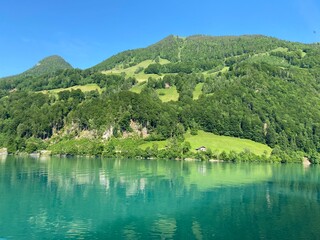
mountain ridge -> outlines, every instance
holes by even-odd
[[[262,35],[257,34],[255,35],[224,36],[195,35],[184,37],[174,35],[170,35],[155,43],[143,48],[127,50],[114,55],[88,69],[92,69],[102,71],[109,70],[120,64],[132,65],[137,64],[147,59],[154,59],[158,57],[174,62],[182,61],[185,62],[192,60],[190,57],[184,58],[183,57],[187,55],[191,52],[194,58],[199,58],[199,55],[206,53],[205,60],[216,59],[214,60],[221,59],[226,56],[213,56],[209,54],[213,52],[218,48],[222,46],[226,47],[229,46],[225,51],[228,56],[234,56],[239,55],[229,47],[242,41],[245,47],[244,52],[247,53],[252,53],[257,51],[256,48],[254,52],[250,47],[250,43],[256,42],[260,41],[261,52],[266,49],[271,50],[273,45],[273,48],[289,45],[309,46],[310,45],[297,42],[292,42]],[[206,51],[198,53],[192,51],[192,48],[196,48],[200,45],[207,47]],[[180,52],[182,59],[178,57],[179,53],[182,49],[182,55]]]
[[[290,44],[297,44],[307,46],[318,45],[318,43],[311,43],[309,44],[291,41],[284,40],[277,38],[269,36],[258,34],[231,35],[221,36],[214,36],[201,34],[197,34],[184,37],[176,35],[171,34],[157,42],[145,47],[125,50],[118,53],[107,58],[101,62],[93,66],[84,69],[82,70],[89,69],[97,70],[101,71],[108,70],[115,66],[116,64],[129,61],[125,58],[129,56],[135,55],[136,52],[144,51],[148,51],[149,49],[159,51],[155,54],[154,52],[152,57],[156,59],[157,55],[161,57],[161,51],[164,45],[175,43],[175,46],[178,48],[182,46],[184,41],[193,40],[206,40],[215,41],[231,39],[231,40],[250,39],[255,39],[259,38],[264,39],[271,39],[274,41]],[[26,76],[29,75],[39,75],[56,71],[58,70],[71,69],[73,68],[71,64],[65,61],[64,58],[58,55],[52,55],[43,58],[36,64],[31,68],[19,74],[1,77],[0,80],[15,77],[22,75]],[[58,64],[56,67],[45,70],[41,70],[41,64],[49,65],[58,60]],[[179,57],[167,56],[162,56],[162,58],[175,61],[173,62],[179,61]],[[133,63],[138,64],[140,59]]]
[[[115,147],[109,137],[118,139],[132,134],[132,122],[139,128],[147,130],[148,141],[171,139],[168,143],[172,147],[171,158],[180,155],[188,145],[184,140],[185,133],[189,131],[195,134],[200,130],[220,135],[249,139],[270,146],[277,157],[275,161],[288,161],[294,157],[297,151],[302,151],[305,156],[316,156],[320,151],[320,61],[320,47],[316,44],[311,45],[286,41],[258,35],[251,36],[227,37],[194,36],[183,38],[176,37],[172,35],[148,47],[122,52],[100,63],[96,67],[83,70],[77,69],[67,69],[39,76],[29,76],[16,81],[0,81],[0,87],[3,98],[0,98],[0,145],[11,147],[11,152],[22,148],[35,139],[46,144],[54,144],[61,141],[59,148],[62,152],[69,140],[81,139],[84,135],[97,141],[108,141],[111,145],[105,149],[106,154],[128,153],[127,146]],[[96,89],[83,92],[76,86],[94,85]],[[68,149],[73,153],[79,148],[75,145]],[[140,156],[135,147],[131,153]],[[44,90],[60,89],[51,93]],[[151,155],[155,147],[147,153]]]
[[[65,59],[58,55],[52,55],[44,58],[39,61],[32,67],[21,73],[14,75],[4,77],[0,78],[0,80],[3,79],[32,76],[38,76],[49,73],[52,73],[59,70],[69,69],[73,68],[71,64],[65,61]]]

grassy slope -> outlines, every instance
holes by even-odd
[[[175,86],[173,86],[167,89],[158,89],[155,91],[159,94],[158,95],[162,102],[177,101],[179,97],[179,95]]]
[[[85,85],[77,85],[72,87],[66,88],[61,88],[49,90],[40,91],[43,93],[48,94],[56,94],[62,91],[69,90],[69,91],[79,89],[83,92],[87,92],[91,91],[98,90],[99,93],[101,93],[101,88],[96,84],[89,84]]]
[[[144,69],[150,65],[151,64],[156,63],[152,60],[146,60],[134,66],[127,68],[123,68],[123,66],[121,65],[119,65],[112,69],[107,71],[103,71],[102,73],[107,74],[116,74],[125,73],[127,77],[135,77],[139,83],[140,82],[147,81],[149,77],[158,78],[161,76],[154,74],[145,74],[142,69],[142,71],[138,73],[134,73],[136,72],[138,68],[144,68]],[[160,59],[159,63],[162,64],[170,63],[168,60],[164,59]]]
[[[220,136],[210,133],[202,131],[198,131],[198,135],[193,136],[189,133],[185,134],[185,141],[189,141],[193,152],[197,151],[195,149],[202,146],[209,148],[214,151],[223,152],[221,151],[231,152],[229,151],[241,152],[246,149],[249,149],[253,153],[258,155],[262,155],[266,151],[268,155],[271,153],[271,148],[264,144],[258,143],[251,140],[243,139],[232,137],[224,136]],[[157,143],[159,148],[160,149],[165,147],[167,142],[165,141],[155,141],[153,142],[149,142],[145,143],[140,146],[143,149],[150,147],[155,143]]]
[[[197,100],[202,93],[202,88],[204,84],[205,83],[201,83],[197,84],[193,93],[193,99],[196,100]]]
[[[179,97],[179,95],[175,86],[173,86],[167,89],[156,89],[156,93],[157,92],[159,97],[162,102],[177,101]],[[144,84],[138,84],[134,86],[129,90],[136,93],[140,93],[142,89],[144,86]]]
[[[137,93],[141,93],[142,90],[145,84],[141,82],[142,83],[137,84],[130,89],[131,92]]]
[[[149,77],[160,78],[164,76],[165,74],[161,76],[154,74],[146,74],[142,71],[139,73],[135,73],[138,68],[146,68],[151,64],[156,63],[152,60],[146,60],[136,65],[128,68],[123,68],[122,63],[110,70],[102,72],[108,74],[116,74],[125,73],[127,77],[134,77],[140,82],[129,90],[136,93],[140,93],[143,87],[145,82],[147,81]],[[254,55],[249,59],[245,61],[252,62],[266,62],[270,64],[276,64],[283,67],[287,67],[290,65],[284,59],[273,56],[270,56],[270,53],[277,51],[288,52],[288,48],[279,47],[267,52]],[[175,87],[168,89],[160,89],[156,90],[160,99],[164,102],[173,101],[177,101],[179,97]],[[211,70],[203,72],[205,77],[218,75],[216,74],[220,73],[224,73],[228,71],[229,67],[224,66],[222,69],[217,71]],[[203,83],[198,83],[193,93],[193,99],[196,100],[198,99],[202,92]],[[171,62],[165,59],[160,59],[160,64],[165,64]],[[303,57],[306,55],[302,52]]]
[[[224,151],[228,152],[232,151],[241,152],[246,149],[248,149],[252,152],[258,155],[262,155],[266,151],[269,155],[271,152],[271,148],[266,145],[252,141],[252,140],[243,139],[232,137],[224,136],[220,136],[209,133],[202,131],[198,131],[198,135],[193,136],[188,132],[185,136],[186,141],[190,142],[193,151],[200,146],[204,146],[213,150]]]

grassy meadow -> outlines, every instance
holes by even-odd
[[[159,97],[162,102],[177,101],[178,101],[179,95],[177,91],[176,86],[172,86],[172,87],[165,89],[157,89],[156,92],[157,92]]]
[[[53,94],[53,95],[57,94],[62,91],[68,91],[80,89],[83,92],[88,92],[98,90],[98,91],[100,94],[102,90],[101,89],[97,84],[88,84],[86,85],[78,85],[67,88],[61,88],[49,90],[44,90],[40,92],[42,93],[49,94]]]
[[[215,134],[202,131],[198,131],[198,135],[191,135],[189,132],[184,135],[186,141],[190,142],[191,146],[191,151],[196,152],[196,148],[203,146],[209,148],[213,151],[223,152],[222,151],[228,152],[233,151],[239,153],[245,150],[249,150],[253,153],[257,155],[262,155],[266,152],[269,156],[272,149],[268,146],[264,144],[258,143],[251,140],[232,137],[215,135]],[[167,141],[151,141],[153,142],[148,142],[141,145],[140,144],[140,148],[145,149],[152,146],[155,142],[160,150],[166,147]]]
[[[157,78],[162,77],[156,74],[146,74],[144,73],[144,69],[148,67],[151,63],[152,64],[156,62],[152,60],[146,60],[134,66],[126,68],[123,67],[123,65],[119,65],[114,68],[110,70],[104,71],[101,73],[108,74],[118,74],[125,73],[127,77],[134,77],[136,78],[138,82],[143,82],[147,81],[149,77]],[[166,64],[171,62],[165,59],[160,59],[159,62],[161,64]],[[140,72],[139,70],[140,68]]]

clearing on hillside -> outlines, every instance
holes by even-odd
[[[164,89],[156,89],[158,96],[162,102],[177,101],[178,101],[179,95],[177,91],[176,86],[172,86],[172,87]],[[141,93],[142,90],[145,85],[145,83],[141,83],[134,86],[129,90],[132,92],[137,93]]]
[[[156,92],[157,92],[159,97],[162,102],[177,101],[178,101],[179,95],[177,91],[176,86],[172,86],[172,87],[164,89],[157,89]]]
[[[62,91],[68,91],[80,89],[83,92],[95,91],[96,89],[100,94],[102,90],[101,89],[97,84],[88,84],[86,85],[78,85],[67,88],[61,88],[49,90],[44,90],[39,92],[46,94],[56,94]]]
[[[202,93],[202,88],[204,84],[205,83],[198,83],[195,88],[195,89],[193,93],[193,99],[196,100],[197,100]]]
[[[156,74],[146,74],[144,73],[144,69],[148,67],[151,63],[152,64],[156,62],[152,60],[146,60],[134,66],[125,68],[124,69],[123,65],[119,65],[114,68],[110,70],[104,71],[101,73],[108,74],[118,74],[125,73],[127,77],[135,77],[139,83],[140,82],[147,81],[149,77],[158,78],[162,77]],[[166,64],[171,62],[165,59],[160,59],[159,62],[161,64]]]
[[[238,153],[245,151],[243,150],[248,150],[253,153],[257,155],[263,155],[265,152],[269,156],[271,153],[272,149],[268,146],[264,144],[255,142],[251,140],[246,139],[242,139],[234,137],[224,136],[215,135],[215,134],[202,131],[198,131],[198,135],[191,135],[189,132],[184,135],[186,141],[190,142],[191,146],[191,151],[196,153],[196,148],[203,146],[210,149],[214,151],[222,152],[223,151],[227,152],[234,151]],[[158,148],[161,149],[165,148],[167,141],[153,141],[142,144],[139,148],[145,149],[148,147],[152,147],[153,144],[158,144]]]

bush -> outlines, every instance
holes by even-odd
[[[100,141],[96,140],[92,140],[83,138],[83,139],[62,140],[62,141],[52,145],[48,149],[52,151],[52,154],[57,154],[76,155],[93,155],[98,156],[96,155],[101,155],[103,151],[103,145]]]
[[[32,153],[37,151],[39,150],[43,150],[47,148],[47,146],[45,142],[38,138],[32,138],[34,137],[27,139],[25,143],[26,145],[25,151],[28,153]]]

